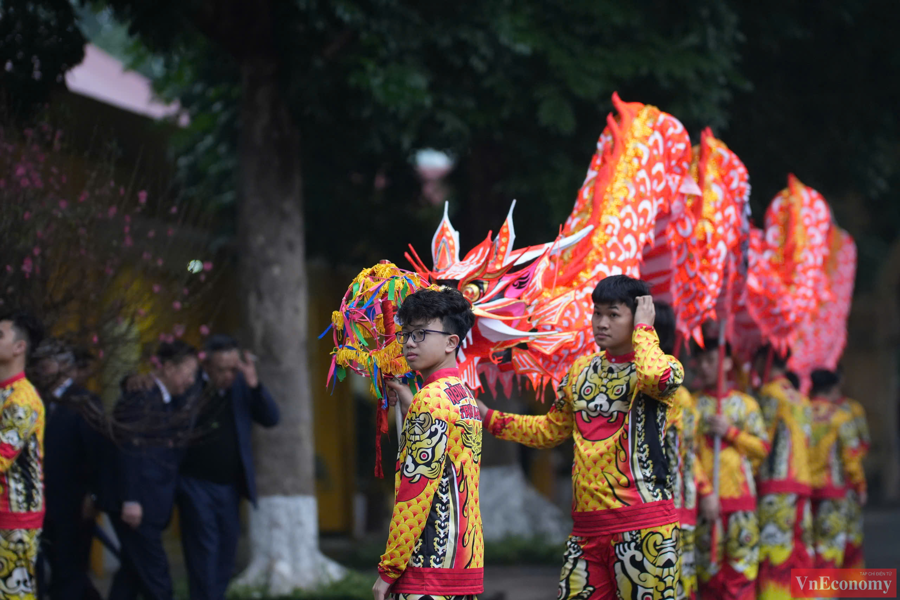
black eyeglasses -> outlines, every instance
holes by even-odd
[[[397,340],[400,344],[404,344],[411,338],[413,342],[418,343],[423,341],[428,333],[447,335],[456,335],[448,332],[424,329],[418,329],[410,332],[400,332],[396,333]]]

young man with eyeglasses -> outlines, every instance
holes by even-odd
[[[398,381],[388,382],[393,402],[409,406],[401,439],[395,479],[396,496],[386,550],[378,566],[379,576],[373,587],[374,600],[384,600],[389,594],[396,599],[470,600],[483,591],[483,537],[478,495],[481,446],[481,417],[475,400],[460,378],[456,360],[459,345],[474,324],[474,315],[468,302],[456,289],[444,288],[439,291],[425,289],[410,295],[402,304],[397,315],[402,328],[397,337],[410,368],[424,378],[424,384],[414,398],[409,388]]]

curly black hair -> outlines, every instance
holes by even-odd
[[[421,289],[407,297],[402,303],[396,316],[402,325],[427,323],[434,319],[441,319],[444,331],[457,335],[460,340],[464,339],[474,325],[475,317],[469,302],[458,290],[444,286],[440,291],[429,289]]]

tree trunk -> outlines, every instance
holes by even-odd
[[[280,425],[259,434],[254,441],[260,507],[250,517],[251,563],[235,584],[260,589],[272,595],[286,595],[298,588],[309,588],[341,577],[345,570],[319,552],[314,467],[313,412],[308,366],[307,280],[305,260],[299,133],[278,83],[276,62],[268,57],[244,59],[241,66],[243,95],[241,112],[239,237],[244,318],[250,346],[258,356],[260,377],[273,394],[282,412]]]

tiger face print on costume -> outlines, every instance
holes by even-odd
[[[434,460],[435,455],[443,455],[446,448],[448,424],[444,421],[434,419],[428,412],[423,412],[412,417],[412,421],[407,427],[410,437],[408,444],[409,451],[403,466],[403,476],[409,478],[411,483],[416,483],[423,476],[427,479],[436,479],[440,474],[444,463]]]
[[[579,373],[574,386],[576,392],[572,410],[578,415],[578,419],[585,424],[591,424],[595,418],[610,424],[619,423],[629,409],[631,401],[632,383],[636,368],[635,363],[627,363],[618,369],[611,365],[604,370],[602,362],[598,361],[590,364],[589,368],[583,370]],[[617,428],[602,428],[598,431],[614,432]]]
[[[38,549],[39,530],[13,529],[15,530],[0,530],[0,597],[5,599],[28,600],[34,600],[36,588],[34,578],[34,570]]]
[[[674,600],[679,577],[678,562],[680,550],[680,533],[677,527],[672,525],[653,531],[635,531],[622,534],[623,540],[613,544],[617,560],[614,566],[618,588],[618,595],[621,600],[643,600],[647,598],[664,598]]]
[[[768,561],[775,566],[783,564],[791,555],[793,548],[797,515],[797,494],[767,494],[759,499],[758,512],[760,531],[760,561]]]

